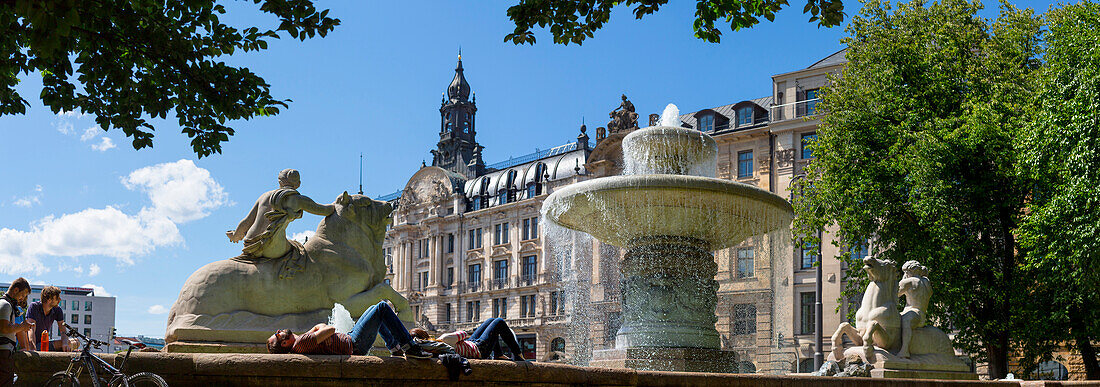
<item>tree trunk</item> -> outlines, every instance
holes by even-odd
[[[1100,365],[1098,362],[1096,350],[1088,336],[1078,335],[1075,338],[1077,348],[1081,355],[1085,370],[1087,380],[1100,380]]]
[[[991,340],[986,341],[985,347],[987,348],[988,358],[988,371],[990,380],[1002,379],[1006,377],[1008,373],[1008,336],[1005,332],[998,334],[994,334]]]

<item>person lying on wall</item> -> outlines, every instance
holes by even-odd
[[[431,354],[424,352],[419,345],[413,342],[412,338],[402,324],[394,311],[392,304],[386,299],[367,309],[348,334],[337,333],[334,326],[322,323],[318,324],[303,334],[296,334],[287,329],[278,330],[266,341],[269,353],[278,354],[287,353],[310,354],[357,355],[368,355],[372,345],[378,335],[382,337],[388,349],[396,356],[403,355],[407,358],[425,359],[432,358]]]
[[[468,359],[506,359],[500,345],[500,341],[504,342],[512,353],[511,360],[524,361],[521,350],[514,332],[508,326],[503,318],[490,318],[479,325],[472,334],[463,330],[447,333],[439,336],[438,340],[452,346],[458,354]]]

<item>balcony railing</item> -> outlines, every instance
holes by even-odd
[[[799,118],[816,115],[816,105],[820,102],[820,98],[813,99],[778,105],[772,106],[770,110],[770,114],[772,122]]]
[[[534,275],[529,275],[527,276],[522,276],[516,277],[515,286],[517,287],[532,286],[538,283],[538,276]]]

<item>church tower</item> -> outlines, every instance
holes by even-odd
[[[481,158],[481,147],[476,141],[475,115],[476,111],[476,97],[472,97],[471,88],[464,76],[461,55],[459,54],[455,75],[449,86],[440,107],[441,119],[440,138],[436,150],[432,150],[433,158],[432,165],[455,172],[468,178],[472,178],[484,173],[485,165]]]

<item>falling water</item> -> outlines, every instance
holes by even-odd
[[[790,207],[783,199],[757,188],[714,178],[716,174],[717,152],[714,140],[704,133],[679,127],[679,112],[674,104],[665,108],[660,127],[646,128],[627,136],[623,141],[624,176],[599,178],[564,187],[556,191],[543,203],[542,220],[552,260],[558,267],[567,307],[568,362],[587,366],[593,350],[593,329],[611,323],[609,314],[598,313],[594,302],[608,301],[609,291],[619,292],[619,279],[593,272],[594,258],[604,267],[619,268],[620,249],[599,247],[609,245],[628,247],[654,237],[681,238],[713,252],[740,243],[754,248],[756,262],[769,264],[755,271],[758,278],[777,294],[792,292],[787,274],[792,263],[785,259],[771,259],[787,256],[791,250],[788,224],[791,217]],[[706,272],[718,265],[718,279],[729,278],[736,273],[736,250],[728,249],[716,255],[709,268],[686,268]],[[770,312],[776,322],[790,321],[790,297],[773,297]],[[776,323],[771,334],[775,347],[788,344],[792,336],[788,324]],[[781,353],[767,360],[757,355],[757,360],[778,366],[761,366],[758,371],[788,369],[790,362]],[[636,255],[631,265],[659,264],[642,260],[651,258]],[[731,292],[730,281],[720,282],[720,291]],[[717,314],[733,318],[733,310],[721,310]],[[657,255],[651,259],[668,260],[665,256]],[[704,349],[716,344],[700,345]]]
[[[354,323],[353,319],[350,313],[343,305],[336,303],[328,320],[328,324],[335,327],[336,332],[341,333],[348,333],[352,330]]]

